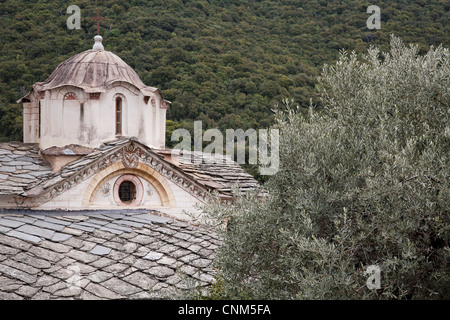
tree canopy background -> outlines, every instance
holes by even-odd
[[[266,128],[273,124],[272,106],[283,98],[289,98],[302,107],[308,106],[310,99],[319,104],[315,90],[316,78],[324,64],[337,60],[339,48],[363,52],[372,44],[386,50],[391,32],[401,37],[407,43],[418,43],[423,54],[432,45],[450,45],[450,2],[441,0],[377,1],[381,11],[381,30],[369,30],[365,24],[369,16],[366,11],[370,3],[366,1],[320,1],[184,0],[133,0],[129,1],[109,0],[40,1],[0,0],[0,140],[22,140],[21,106],[14,102],[27,92],[35,82],[45,80],[59,63],[80,52],[92,48],[97,23],[92,18],[98,8],[107,21],[101,21],[101,34],[104,38],[105,49],[114,52],[135,69],[145,83],[160,88],[165,98],[173,102],[168,114],[172,129],[178,125],[189,129],[194,119],[203,120],[203,129],[213,128]],[[68,30],[66,23],[69,16],[66,12],[68,5],[78,5],[81,10],[81,29]]]
[[[276,128],[280,129],[280,170],[264,184],[264,197],[255,193],[240,194],[236,189],[236,197],[232,205],[223,204],[218,197],[204,205],[206,222],[215,223],[223,241],[216,256],[217,281],[206,295],[198,294],[197,298],[228,299],[449,299],[450,295],[450,137],[450,50],[442,47],[432,48],[424,55],[418,55],[419,46],[405,46],[399,38],[393,37],[390,51],[381,53],[377,48],[370,49],[363,58],[344,52],[336,63],[325,66],[319,79],[322,110],[311,108],[307,114],[291,103],[276,110]],[[369,266],[379,267],[380,286],[375,289],[367,286]]]

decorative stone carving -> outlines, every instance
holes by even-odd
[[[154,188],[151,184],[147,184],[146,192],[148,196],[152,196],[154,193]]]
[[[131,143],[128,147],[126,145],[122,150],[122,161],[125,167],[128,168],[135,168],[138,166],[139,162],[139,153],[142,153],[141,149],[137,148],[134,144],[135,143]]]
[[[201,201],[205,201],[208,196],[208,191],[199,185],[193,182],[183,174],[175,171],[167,164],[162,161],[159,157],[145,150],[133,141],[113,151],[97,161],[92,161],[92,164],[86,164],[85,169],[78,171],[74,168],[74,173],[63,181],[49,187],[48,191],[44,196],[45,200],[50,200],[68,190],[93,175],[99,172],[117,162],[122,161],[123,165],[128,168],[136,168],[140,162],[147,165]]]
[[[111,188],[111,187],[110,183],[105,183],[105,185],[104,183],[100,189],[100,191],[104,197],[106,197],[110,194]]]

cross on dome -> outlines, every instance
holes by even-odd
[[[100,35],[100,20],[107,20],[103,17],[100,17],[99,10],[98,8],[97,11],[97,15],[96,17],[92,17],[90,18],[97,21],[97,34],[94,38],[95,42],[93,48],[93,50],[101,51],[104,50],[104,46],[102,44],[102,38]]]
[[[97,21],[97,35],[101,34],[100,33],[100,20],[106,20],[106,18],[102,17],[100,17],[99,10],[98,8],[97,11],[97,15],[96,17],[92,17],[90,18]]]

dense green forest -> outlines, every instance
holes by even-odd
[[[101,22],[101,33],[105,49],[115,53],[136,70],[146,84],[160,88],[165,98],[173,102],[168,113],[168,131],[178,127],[192,128],[194,119],[203,120],[203,128],[261,128],[270,126],[273,121],[272,106],[284,98],[291,98],[301,106],[308,106],[311,100],[317,105],[316,78],[325,63],[331,63],[337,59],[340,49],[364,52],[372,44],[386,50],[389,44],[389,36],[392,32],[403,39],[405,43],[419,43],[422,52],[426,52],[432,44],[450,46],[450,4],[449,0],[358,1],[240,0],[168,0],[94,1],[80,0],[62,1],[58,0],[44,1],[0,0],[0,140],[22,140],[21,106],[14,102],[29,91],[33,83],[45,80],[59,63],[80,52],[92,48],[96,27],[95,17],[97,8],[106,20]],[[366,25],[368,17],[367,6],[377,4],[381,10],[381,30],[369,30]],[[69,4],[81,7],[81,29],[68,29],[66,23],[69,16],[66,11]]]

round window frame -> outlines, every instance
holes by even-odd
[[[133,182],[129,181],[124,181],[120,184],[119,189],[119,198],[123,203],[128,204],[129,204],[135,201],[137,192],[136,193],[137,189],[136,186]],[[123,190],[125,186],[130,188],[132,190],[127,190],[124,192],[124,190]],[[128,199],[129,200],[124,200],[124,195],[123,193],[125,193]]]
[[[133,175],[129,174],[126,174],[121,176],[116,180],[114,184],[113,191],[114,202],[119,206],[138,206],[142,203],[144,191],[144,188],[142,183],[138,176]],[[130,182],[134,184],[136,190],[136,194],[135,199],[129,202],[123,202],[120,198],[119,193],[120,185],[124,182]]]

